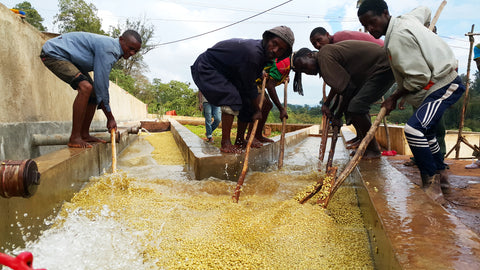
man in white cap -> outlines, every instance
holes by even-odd
[[[261,111],[259,107],[259,96],[255,80],[262,75],[263,69],[268,62],[277,58],[282,59],[291,55],[294,39],[294,35],[290,28],[285,26],[279,26],[263,32],[263,40],[245,39],[231,39],[219,42],[200,55],[191,67],[192,76],[195,83],[204,96],[215,106],[221,106],[222,114],[222,132],[221,151],[227,153],[241,153],[241,147],[231,144],[230,135],[234,117],[238,116],[238,129],[245,129],[249,122],[253,120],[261,119]]]

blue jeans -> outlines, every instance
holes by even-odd
[[[421,174],[432,176],[439,170],[444,170],[445,166],[443,159],[443,154],[440,150],[436,137],[436,127],[446,109],[453,105],[462,95],[465,91],[465,87],[458,76],[452,83],[438,90],[427,96],[420,106],[409,119],[404,130],[406,138]]]
[[[207,138],[212,138],[212,133],[218,126],[221,120],[221,112],[220,107],[216,106],[213,105],[207,102],[203,102],[203,112],[205,119],[206,134]],[[212,116],[214,120],[212,121]]]

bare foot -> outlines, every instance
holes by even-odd
[[[82,139],[86,142],[95,142],[106,143],[106,141],[102,139],[89,135],[85,137],[82,137]]]
[[[251,147],[256,148],[261,148],[263,145],[258,139],[254,138],[252,142]]]
[[[259,137],[255,137],[255,140],[256,138],[259,142],[263,143],[267,143],[274,142],[273,140],[263,136]]]
[[[243,151],[242,150],[238,145],[234,145],[228,144],[230,145],[223,145],[220,149],[221,152],[226,153],[230,153],[239,154]]]
[[[264,145],[262,143],[255,138],[254,138],[252,142],[251,147],[256,148],[260,148]],[[248,141],[244,140],[243,141],[237,140],[235,144],[237,146],[244,149],[247,147]]]
[[[76,140],[70,140],[67,146],[71,148],[92,148],[93,146],[87,142],[80,139]]]

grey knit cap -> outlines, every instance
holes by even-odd
[[[279,37],[280,38],[286,42],[289,46],[289,52],[286,53],[289,55],[291,54],[293,45],[295,40],[294,35],[292,31],[289,27],[285,26],[278,26],[264,32],[262,38],[263,36],[264,40],[269,33]]]
[[[285,26],[278,26],[276,27],[266,31],[265,32],[263,35],[264,38],[267,32],[269,32],[279,37],[285,41],[290,47],[293,47],[294,41],[294,35],[292,31],[289,27]]]

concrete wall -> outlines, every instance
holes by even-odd
[[[47,134],[70,133],[73,101],[76,95],[76,91],[59,79],[49,70],[44,66],[39,57],[42,45],[50,37],[40,32],[0,3],[0,38],[3,42],[0,48],[1,59],[0,66],[0,159],[16,159],[34,157],[41,152],[32,149],[30,136],[36,133]],[[127,121],[137,121],[147,118],[147,110],[146,105],[110,81],[110,104],[118,125]],[[95,116],[91,127],[106,127],[106,118],[100,109]]]
[[[404,127],[395,125],[388,125],[388,129],[390,138],[391,149],[397,151],[398,154],[403,155],[413,155],[408,145],[404,132]],[[446,131],[445,140],[447,154],[454,148],[458,141],[458,130],[450,131],[452,130]],[[383,124],[378,127],[376,131],[375,136],[379,144],[386,149],[388,144],[387,145],[387,140],[386,131]],[[480,132],[463,132],[462,136],[469,144],[474,145],[480,145]],[[462,142],[460,145],[459,158],[472,158],[473,150],[469,146]],[[454,149],[447,158],[456,158],[456,152]]]

